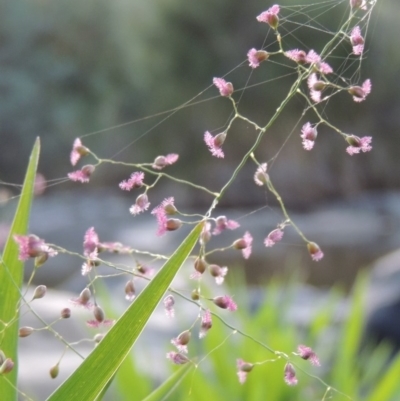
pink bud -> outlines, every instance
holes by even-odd
[[[93,312],[95,319],[99,322],[103,322],[105,317],[104,312],[101,307],[100,307],[96,305]]]
[[[167,219],[166,223],[166,227],[167,231],[174,231],[178,229],[182,226],[182,221],[178,219],[176,219],[170,218],[172,219]]]
[[[71,310],[69,308],[65,308],[61,310],[61,317],[64,319],[66,319],[70,317],[71,315]]]
[[[322,259],[324,255],[320,248],[319,247],[315,242],[309,242],[307,245],[307,246],[309,253],[314,261],[318,261]]]
[[[207,264],[203,258],[197,258],[195,261],[194,266],[195,270],[202,274],[204,273],[207,267]]]
[[[30,336],[33,333],[34,329],[34,328],[26,326],[19,328],[19,337],[23,338],[26,337]]]
[[[132,301],[135,297],[135,289],[134,285],[133,280],[129,280],[126,284],[125,287],[125,291],[126,297],[125,297],[128,301]]]
[[[0,368],[0,374],[6,374],[12,371],[14,366],[14,363],[11,358],[7,358],[2,364]]]
[[[32,300],[37,299],[43,298],[45,296],[47,288],[45,285],[40,285],[36,287],[33,295]]]

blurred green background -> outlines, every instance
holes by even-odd
[[[43,144],[41,170],[48,179],[64,176],[71,169],[68,158],[72,142],[75,137],[176,107],[191,98],[210,85],[213,76],[222,76],[245,60],[247,51],[252,47],[261,47],[267,31],[266,25],[257,23],[254,17],[271,4],[259,1],[222,0],[214,1],[154,0],[78,1],[17,0],[0,4],[0,139],[0,179],[11,182],[21,182],[22,173],[34,139],[39,134]],[[360,81],[371,77],[373,90],[367,101],[358,105],[345,95],[330,103],[327,112],[328,119],[345,131],[361,136],[373,135],[374,152],[359,157],[349,157],[345,152],[345,143],[330,130],[322,129],[314,152],[303,152],[298,136],[300,125],[275,162],[273,176],[289,205],[308,209],[314,203],[338,197],[350,197],[365,190],[397,189],[400,184],[400,167],[398,160],[399,81],[397,77],[400,54],[397,47],[399,1],[380,1],[371,20],[367,40],[367,60],[363,63]],[[123,151],[117,158],[132,161],[151,161],[158,154],[177,152],[181,158],[179,172],[183,177],[190,171],[193,182],[205,177],[217,167],[224,173],[227,165],[211,158],[204,148],[202,137],[205,130],[212,130],[224,124],[231,110],[228,102],[215,99],[179,112],[132,146]],[[164,116],[112,130],[85,139],[86,145],[104,157],[111,157],[154,125]],[[279,79],[255,89],[249,89],[241,104],[241,111],[262,124],[284,95],[286,87]],[[303,107],[303,101],[293,101],[285,118],[279,120],[265,140],[259,156],[266,160],[274,156],[288,136]],[[319,18],[319,23],[328,30],[336,30],[348,9],[348,2],[337,1],[336,6],[312,7],[303,10]],[[292,46],[321,50],[327,36],[306,28],[296,30],[286,41]],[[237,191],[224,201],[227,205],[252,206],[260,200],[252,183],[243,178],[240,183],[244,191]],[[242,146],[249,146],[248,127],[234,126],[235,138],[226,164],[233,163]],[[255,71],[249,85],[282,73],[278,65],[271,63]],[[248,78],[250,70],[246,62],[228,77],[238,89]],[[117,169],[106,169],[95,185],[113,185],[121,176]],[[194,204],[205,201],[202,194],[187,194],[189,203]],[[286,0],[283,6],[301,3],[307,5],[315,2]],[[282,15],[294,20],[293,9],[283,10]],[[282,24],[282,32],[294,30],[296,25]],[[226,178],[226,174],[220,174],[213,186]],[[216,90],[211,88],[206,97],[217,96]],[[63,191],[65,185],[54,189]]]
[[[20,183],[35,136],[43,138],[39,170],[49,180],[65,176],[71,169],[69,155],[74,138],[98,131],[104,132],[83,138],[84,144],[100,156],[131,162],[151,162],[158,154],[179,153],[181,160],[167,172],[217,190],[226,182],[238,159],[253,141],[254,131],[247,124],[234,124],[225,144],[226,157],[223,161],[211,157],[203,142],[204,131],[221,132],[231,112],[231,105],[211,86],[213,76],[226,76],[238,90],[248,84],[240,103],[240,111],[260,124],[265,124],[284,96],[293,78],[279,78],[294,70],[278,62],[268,62],[251,74],[245,56],[249,48],[261,48],[269,28],[254,18],[272,4],[257,0],[215,0],[211,1],[173,0],[119,0],[113,1],[95,0],[17,0],[0,3],[0,181]],[[316,120],[311,114],[298,121],[305,104],[301,98],[294,99],[264,139],[256,155],[260,161],[270,161],[270,175],[291,213],[314,212],[329,203],[338,202],[335,213],[319,215],[315,220],[306,214],[300,225],[311,238],[322,242],[327,257],[318,266],[310,262],[304,247],[291,237],[285,240],[290,246],[271,258],[263,248],[262,256],[252,261],[262,272],[281,270],[282,266],[304,264],[298,258],[298,249],[307,261],[317,284],[331,284],[334,280],[352,281],[358,268],[399,245],[400,165],[398,161],[400,108],[398,71],[400,53],[397,44],[400,3],[394,0],[380,0],[370,21],[364,62],[358,76],[352,64],[347,76],[354,85],[370,77],[374,89],[366,102],[355,104],[346,92],[330,101],[324,112],[328,120],[346,132],[361,136],[373,136],[373,152],[350,157],[345,151],[346,143],[330,129],[321,126],[316,146],[311,153],[303,150],[299,136],[302,123]],[[322,32],[335,32],[349,10],[348,1],[323,2],[321,6],[307,0],[285,0],[282,6],[281,31],[288,49],[297,47],[320,51],[330,35]],[[92,195],[99,202],[112,194],[132,203],[137,194],[121,194],[116,185],[130,174],[130,170],[107,166],[99,168],[88,186],[71,183],[49,187],[42,201],[49,220],[51,207],[55,216],[51,235],[68,231],[68,224],[60,218],[72,211],[55,209],[63,197],[68,209],[75,207],[88,211],[88,205],[77,198]],[[276,200],[253,184],[254,166],[249,163],[221,202],[220,207],[240,209],[241,215],[263,206],[276,207]],[[152,202],[174,194],[180,207],[205,208],[211,201],[210,196],[164,181],[152,193]],[[196,100],[206,100],[171,115],[167,113],[132,124],[125,123],[172,109],[193,98],[207,88]],[[79,247],[84,232],[90,225],[99,224],[97,215],[89,219],[87,212],[85,226],[70,233]],[[279,211],[266,218],[262,234],[266,235],[282,218]],[[351,50],[350,46],[338,48],[339,58],[328,60],[336,69]],[[33,226],[41,236],[47,235],[43,214]],[[245,230],[261,220],[258,214],[248,225],[242,224]],[[109,238],[108,227],[103,208],[100,212]],[[305,24],[323,28],[318,31],[296,24]],[[10,213],[2,211],[2,220],[7,221]],[[270,32],[266,44],[273,42],[274,35]],[[292,6],[300,3],[311,7],[300,8]],[[388,193],[396,196],[381,198]]]

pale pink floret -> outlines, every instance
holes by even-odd
[[[204,135],[204,141],[208,147],[212,155],[218,158],[224,158],[224,153],[221,147],[225,138],[221,141],[221,134],[217,134],[214,138],[209,131],[206,131]],[[226,136],[226,134],[222,133],[222,135]]]
[[[43,257],[47,258],[49,257],[53,257],[57,255],[57,251],[56,251],[46,244],[44,240],[35,235],[31,234],[26,236],[24,235],[14,235],[13,237],[15,241],[19,247],[19,260],[24,261],[30,258]]]
[[[262,22],[267,23],[272,26],[273,26],[277,25],[276,20],[278,13],[279,15],[280,9],[279,5],[274,5],[256,17],[259,22]]]
[[[310,50],[307,55],[306,58],[306,62],[310,64],[314,64],[322,74],[329,74],[333,72],[333,70],[328,63],[321,61],[321,57],[314,50]]]
[[[94,227],[90,227],[86,232],[84,236],[83,247],[84,251],[84,255],[87,257],[91,257],[91,256],[95,251],[97,254],[97,248],[99,244],[99,238],[97,233],[95,232]]]
[[[275,242],[278,242],[282,240],[284,233],[281,229],[277,228],[279,229],[275,229],[268,234],[264,241],[264,245],[267,247],[271,247],[277,243]]]
[[[204,225],[202,231],[200,235],[200,244],[203,245],[207,243],[208,243],[211,238],[211,223],[207,221]]]
[[[158,229],[156,235],[160,236],[164,234],[167,230],[167,221],[168,219],[165,211],[163,208],[157,207],[152,212],[152,214],[156,217],[158,225]]]
[[[201,320],[201,325],[200,329],[199,336],[200,339],[205,337],[208,331],[211,329],[212,325],[212,318],[211,313],[209,310],[205,310],[203,314]]]
[[[242,251],[242,254],[245,259],[247,259],[250,257],[252,250],[252,246],[253,238],[251,234],[247,231],[246,231],[243,237],[237,240],[232,244],[234,248]]]
[[[160,205],[153,209],[152,214],[156,217],[158,224],[158,229],[156,235],[160,236],[164,234],[167,230],[167,223],[168,219],[166,209],[170,206],[174,206],[174,199],[175,198],[171,197],[170,198],[166,198]]]
[[[179,352],[182,353],[187,354],[188,350],[187,346],[190,341],[191,337],[191,332],[190,330],[186,330],[181,333],[175,338],[172,339],[171,342],[174,346],[176,346]]]
[[[298,63],[303,64],[307,62],[307,57],[305,51],[297,49],[293,49],[285,52],[285,56],[294,61]]]
[[[310,89],[310,96],[312,100],[316,103],[319,103],[321,100],[321,91],[316,91],[318,90],[313,89],[315,84],[319,81],[317,75],[314,73],[312,73],[309,77],[307,81],[309,89]]]
[[[361,34],[361,30],[359,26],[355,26],[357,27],[354,27],[352,31],[351,30],[350,40],[353,47],[353,54],[357,55],[361,55],[363,53],[364,47],[364,39],[362,35]]]
[[[307,245],[307,247],[313,261],[317,261],[321,260],[324,256],[324,254],[320,248],[319,245],[314,242],[309,242]]]
[[[131,214],[136,215],[143,212],[149,208],[150,204],[150,203],[146,194],[142,194],[137,197],[135,204],[131,206],[129,210]]]
[[[316,128],[312,126],[308,121],[307,123],[303,125],[301,132],[302,132],[301,137],[303,139],[302,143],[305,150],[311,150],[313,147],[317,136],[317,132]]]
[[[82,276],[85,276],[89,274],[93,268],[93,267],[95,264],[95,253],[93,253],[91,259],[86,262],[82,264],[81,271]]]
[[[216,226],[213,231],[213,235],[217,235],[219,234],[226,229],[233,230],[239,227],[241,225],[240,224],[233,220],[229,220],[224,216],[220,216],[215,219]]]
[[[217,87],[220,92],[221,97],[222,96],[229,97],[233,92],[233,86],[231,82],[228,82],[221,78],[214,77],[213,80],[213,84]]]
[[[174,364],[181,365],[186,363],[190,361],[189,360],[185,355],[175,352],[170,352],[166,354],[167,359],[171,360]]]
[[[87,183],[89,182],[91,176],[95,170],[95,167],[92,165],[85,165],[81,170],[73,171],[75,172],[68,173],[68,178],[71,180],[76,182]]]
[[[91,294],[89,288],[86,288],[81,292],[79,297],[74,299],[70,299],[69,302],[76,306],[83,307],[87,309],[93,309],[94,305],[94,304],[90,302]]]
[[[217,285],[221,285],[224,281],[224,279],[228,272],[228,268],[226,267],[221,267],[215,264],[211,264],[213,265],[209,265],[209,269],[210,273],[215,279]]]
[[[254,180],[257,186],[262,186],[266,184],[267,184],[269,177],[267,173],[267,163],[262,163],[257,169],[254,176]]]
[[[109,319],[104,319],[104,320],[100,322],[98,320],[92,319],[94,320],[89,320],[85,323],[91,328],[98,328],[103,326],[106,327],[112,326],[115,322],[115,320]]]
[[[175,301],[173,296],[171,295],[169,295],[164,298],[163,302],[166,314],[168,317],[173,318],[175,315],[174,307]]]
[[[299,345],[297,349],[298,354],[301,358],[305,360],[309,360],[312,365],[316,366],[320,366],[319,358],[316,354],[311,348],[304,345]]]
[[[160,170],[169,165],[171,165],[175,163],[179,158],[179,155],[177,154],[172,153],[165,156],[157,156],[153,163],[152,168],[159,170]]]
[[[123,190],[129,191],[134,188],[139,188],[143,185],[144,173],[142,172],[133,172],[128,180],[126,180],[122,181],[119,185],[119,187]]]
[[[226,295],[224,296],[220,296],[213,298],[213,303],[223,309],[227,309],[231,311],[235,311],[237,310],[237,306],[236,304],[231,297],[230,297]]]
[[[237,370],[238,368],[237,374],[239,379],[239,383],[242,384],[246,381],[248,373],[253,369],[254,365],[245,361],[241,359],[237,359]]]
[[[350,155],[356,154],[360,153],[360,151],[364,152],[368,152],[373,148],[370,144],[372,140],[372,137],[363,137],[361,138],[354,135],[351,136],[352,141],[352,145],[346,148],[346,152]]]
[[[350,88],[350,93],[353,94],[353,100],[356,102],[363,102],[370,93],[372,87],[370,79],[366,79],[363,83],[361,87],[357,86]]]
[[[245,232],[243,239],[246,245],[246,247],[242,249],[242,254],[245,259],[248,259],[251,254],[252,250],[252,244],[253,238],[249,232]]]
[[[249,63],[249,66],[254,69],[255,68],[259,67],[260,63],[260,61],[258,57],[257,56],[257,50],[254,48],[253,48],[248,51],[247,55]]]
[[[84,146],[82,144],[81,140],[78,138],[76,138],[73,144],[73,147],[70,156],[70,161],[73,166],[75,166],[81,157],[86,155],[89,153],[89,149],[88,149]]]
[[[296,385],[298,382],[294,368],[292,364],[288,363],[285,365],[284,372],[284,379],[286,383],[287,384],[291,386]]]

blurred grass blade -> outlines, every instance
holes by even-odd
[[[16,389],[17,385],[17,353],[19,321],[19,315],[17,311],[17,306],[20,300],[20,291],[23,281],[24,263],[18,260],[19,249],[13,238],[13,234],[27,235],[31,205],[33,197],[34,184],[40,149],[40,141],[38,137],[34,145],[30,158],[15,216],[11,227],[0,263],[0,318],[2,335],[1,338],[1,348],[7,357],[10,357],[15,363],[13,371],[8,374],[7,379]],[[17,391],[5,380],[0,380],[0,389],[1,399],[11,401],[17,399]],[[14,322],[4,329],[3,324],[11,322]]]
[[[80,400],[91,401],[96,399],[121,365],[161,299],[167,290],[182,264],[190,254],[196,243],[200,234],[202,227],[201,223],[196,226],[162,268],[121,317],[95,349],[82,363],[75,371],[47,400],[51,401]]]
[[[390,400],[399,400],[400,382],[399,378],[400,364],[400,356],[398,356],[385,373],[381,380],[377,383],[369,396],[365,401]]]
[[[155,390],[142,401],[161,401],[166,400],[166,396],[167,398],[181,382],[189,371],[193,368],[193,365],[189,364],[183,366],[173,374],[163,383]]]

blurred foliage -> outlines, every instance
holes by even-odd
[[[0,180],[21,183],[23,166],[35,136],[42,136],[43,158],[40,169],[48,178],[64,176],[72,169],[67,160],[74,137],[122,124],[147,115],[173,108],[185,102],[210,85],[213,76],[221,76],[243,62],[229,77],[237,89],[245,84],[250,72],[244,57],[250,47],[261,47],[266,34],[266,25],[257,23],[255,17],[269,5],[259,0],[242,1],[238,0],[202,1],[168,0],[137,1],[73,0],[17,0],[0,4],[0,133],[1,139]],[[310,208],[311,203],[334,196],[349,196],[364,189],[394,188],[400,185],[400,167],[397,162],[398,94],[400,83],[396,77],[399,54],[394,40],[387,40],[396,36],[400,2],[387,0],[380,1],[371,22],[367,44],[367,60],[363,63],[361,79],[372,78],[373,91],[367,102],[357,106],[343,95],[329,104],[328,116],[330,121],[349,133],[374,136],[374,151],[369,154],[351,158],[344,152],[345,144],[326,130],[321,134],[314,152],[304,152],[301,147],[297,128],[274,164],[273,176],[288,204]],[[228,156],[223,164],[209,156],[202,141],[204,131],[222,128],[230,112],[229,102],[217,99],[190,107],[177,113],[138,141],[141,136],[167,115],[161,116],[85,138],[84,143],[101,156],[111,157],[132,142],[137,141],[119,154],[117,158],[140,162],[153,160],[156,155],[177,152],[181,157],[180,165],[170,170],[196,182],[212,179],[209,183],[213,188],[225,181],[234,162],[248,144],[253,131],[247,126],[236,124],[226,144]],[[241,103],[242,112],[262,123],[276,107],[288,83],[280,80],[246,90]],[[266,138],[258,158],[266,160],[274,156],[287,138],[303,108],[303,102],[294,101]],[[317,19],[324,29],[336,30],[348,10],[348,1],[339,1],[328,7],[308,6],[304,11]],[[258,199],[250,179],[252,172],[252,167],[241,174],[237,183],[224,201],[226,205],[252,206]],[[320,50],[327,36],[310,29],[297,29],[296,24],[283,27],[290,33],[285,39],[290,46]],[[249,85],[282,74],[282,65],[269,63],[268,67],[254,71]],[[107,185],[121,179],[120,169],[106,169],[94,184]],[[206,199],[196,193],[185,194],[189,203],[203,203]],[[309,0],[284,0],[281,5],[310,4]],[[302,17],[293,16],[293,7],[283,12],[293,21],[301,23]],[[198,99],[217,96],[214,88]],[[210,173],[219,169],[218,179]],[[345,55],[349,49],[341,49]]]
[[[364,326],[363,299],[365,291],[365,278],[359,277],[351,298],[348,311],[340,310],[343,306],[343,295],[339,289],[332,289],[329,297],[321,302],[307,327],[299,327],[288,319],[294,300],[293,296],[296,284],[285,285],[282,281],[273,280],[266,286],[263,298],[259,300],[259,307],[254,311],[245,300],[250,298],[242,286],[233,289],[234,294],[241,294],[238,309],[235,313],[233,325],[255,339],[279,351],[287,353],[296,366],[296,374],[299,380],[297,386],[288,387],[283,380],[284,359],[253,367],[243,385],[239,384],[236,372],[236,359],[240,358],[253,363],[275,358],[267,350],[254,341],[239,334],[228,337],[233,332],[216,318],[213,319],[213,327],[204,339],[196,342],[194,336],[189,346],[189,355],[200,355],[201,361],[199,367],[188,374],[181,385],[165,400],[194,400],[237,401],[241,400],[258,401],[268,400],[281,401],[325,400],[342,401],[351,399],[369,401],[397,401],[400,388],[398,374],[400,363],[400,356],[388,362],[391,350],[389,344],[382,344],[378,347],[361,347]],[[321,362],[321,367],[313,367],[309,362],[292,355],[300,343],[310,346],[317,352]],[[131,380],[118,381],[118,389],[123,394],[131,394],[130,400],[139,400],[143,398],[134,395],[135,375],[131,369]],[[321,380],[345,394],[328,389]],[[138,377],[144,378],[137,370]]]

